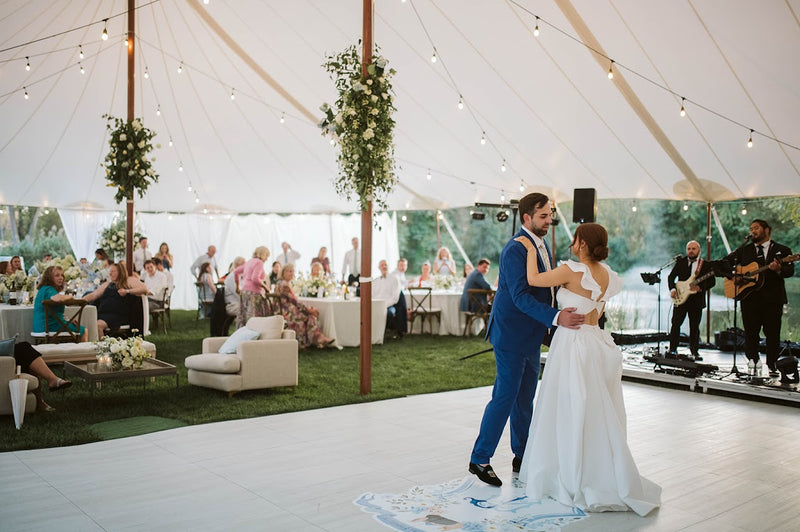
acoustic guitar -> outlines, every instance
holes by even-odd
[[[757,262],[754,261],[746,265],[736,267],[734,278],[725,280],[724,291],[726,297],[741,300],[745,298],[751,293],[760,289],[763,285],[764,281],[764,277],[760,274],[769,268],[769,264],[759,267]],[[779,259],[782,264],[794,262],[800,259],[800,254],[795,254]]]
[[[698,285],[702,282],[711,277],[714,276],[713,270],[695,279],[695,274],[693,274],[685,281],[676,281],[675,286],[675,293],[672,297],[673,302],[676,307],[685,303],[692,294],[691,288]]]

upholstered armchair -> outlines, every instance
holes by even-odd
[[[11,379],[15,378],[16,366],[16,360],[11,356],[0,356],[0,415],[8,415],[13,414],[12,403],[8,383]],[[39,379],[34,376],[24,373],[20,377],[28,381],[28,391],[25,404],[25,413],[33,413],[36,409],[36,399],[33,392],[39,388]]]
[[[219,390],[232,395],[244,390],[286,386],[296,386],[298,381],[298,343],[292,330],[284,330],[283,316],[251,317],[244,327],[238,330],[230,337],[211,337],[203,339],[202,354],[189,356],[185,360],[190,384]],[[231,353],[219,353],[221,349],[235,351]]]

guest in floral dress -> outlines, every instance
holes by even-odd
[[[270,315],[265,293],[270,290],[270,283],[264,268],[265,262],[271,253],[266,246],[259,246],[254,251],[252,258],[235,269],[233,273],[238,284],[241,301],[237,322],[238,327],[244,326],[250,317],[262,317]]]
[[[311,346],[315,346],[320,349],[331,345],[336,341],[324,335],[320,328],[319,321],[319,312],[317,308],[307,306],[299,302],[290,285],[295,275],[295,269],[293,264],[288,264],[281,270],[281,279],[277,286],[277,292],[281,297],[281,309],[287,328],[294,330],[301,348],[307,348]]]

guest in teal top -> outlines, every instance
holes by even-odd
[[[44,306],[45,301],[50,300],[59,303],[68,303],[75,300],[71,296],[60,294],[64,286],[64,270],[59,266],[49,266],[42,275],[39,281],[37,294],[34,303],[32,332],[45,332],[46,313]],[[81,341],[87,341],[88,334],[84,327],[80,325],[80,332],[77,325],[70,323],[69,329],[81,335]],[[51,317],[48,326],[49,330],[54,332],[60,329],[61,325],[55,317]],[[65,308],[63,304],[50,309],[62,320]]]

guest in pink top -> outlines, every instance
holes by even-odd
[[[255,249],[252,258],[242,265],[236,268],[233,272],[238,282],[241,300],[240,308],[238,316],[238,327],[244,326],[249,318],[255,316],[263,317],[269,315],[269,310],[265,294],[270,288],[270,284],[264,268],[265,262],[271,254],[266,246],[260,246]]]

